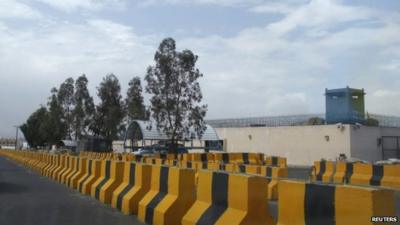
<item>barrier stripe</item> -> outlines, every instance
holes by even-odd
[[[220,166],[220,170],[224,170],[225,172],[226,168],[225,164],[221,164]]]
[[[304,215],[305,223],[307,225],[322,225],[320,224],[329,225],[335,225],[335,186],[325,186],[314,184],[306,184],[305,189]]]
[[[73,171],[69,177],[68,178],[66,182],[66,185],[69,186],[70,186],[70,184],[72,177],[74,177],[75,174],[78,173],[79,169],[79,165],[80,159],[78,156],[77,159],[74,170]]]
[[[384,169],[383,165],[373,165],[373,173],[370,181],[370,185],[376,186],[380,186],[382,178],[383,178]]]
[[[272,166],[278,166],[278,157],[274,156],[272,156]]]
[[[221,215],[226,211],[228,204],[228,183],[229,175],[225,173],[213,173],[212,178],[212,203],[203,214],[199,219],[196,225],[214,225]]]
[[[92,160],[89,160],[88,167],[88,174],[86,176],[79,185],[79,192],[82,192],[82,189],[83,185],[92,174]]]
[[[95,198],[98,199],[99,199],[100,190],[105,183],[109,180],[110,176],[110,168],[111,162],[112,161],[108,160],[107,159],[106,164],[105,177],[97,187],[96,186],[95,193]]]
[[[206,162],[202,162],[202,169],[208,169],[208,164]]]
[[[207,154],[201,154],[201,161],[203,162],[208,161],[207,158]]]
[[[241,173],[245,173],[246,171],[245,165],[239,165],[239,172]]]
[[[344,180],[345,183],[350,183],[351,176],[353,175],[353,163],[346,163],[346,168]]]
[[[187,161],[186,166],[188,168],[192,168],[192,162],[191,161]]]
[[[249,164],[249,154],[247,153],[242,153],[243,161],[244,164]]]
[[[226,153],[222,153],[222,159],[224,163],[229,163],[229,155]]]
[[[153,224],[153,220],[154,210],[155,208],[167,194],[168,192],[168,181],[169,167],[161,167],[159,185],[159,191],[155,197],[150,201],[146,208],[145,217],[145,222],[149,224]]]
[[[319,164],[320,164],[320,168],[319,172],[316,177],[316,181],[322,181],[323,174],[325,173],[326,169],[326,161],[320,161]]]
[[[117,198],[117,208],[121,210],[122,206],[122,201],[124,196],[128,193],[130,189],[134,187],[135,183],[135,174],[136,164],[132,163],[130,164],[129,179],[129,185],[125,187],[125,189],[120,193],[119,194]]]
[[[268,177],[272,177],[272,167],[268,167],[270,166],[266,167],[266,176]]]

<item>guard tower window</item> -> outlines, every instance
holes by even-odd
[[[353,95],[352,98],[354,99],[358,99],[360,97],[357,95]]]

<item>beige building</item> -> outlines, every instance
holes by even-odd
[[[398,158],[399,150],[400,128],[376,127],[370,127],[359,125],[339,125],[293,126],[261,127],[243,127],[215,128],[220,139],[224,141],[224,149],[229,152],[261,152],[267,155],[271,155],[287,157],[289,165],[310,165],[315,161],[323,158],[329,160],[335,160],[340,154],[344,154],[348,157],[356,158],[368,161],[377,161],[386,158]]]

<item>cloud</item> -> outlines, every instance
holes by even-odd
[[[97,95],[96,87],[107,73],[115,73],[119,78],[125,92],[129,81],[135,74],[143,77],[147,65],[151,64],[155,44],[161,39],[150,36],[139,36],[128,26],[106,20],[89,20],[82,24],[58,23],[51,26],[35,26],[34,29],[21,31],[0,23],[0,75],[0,81],[3,85],[0,91],[0,102],[8,106],[1,109],[0,118],[8,118],[1,123],[5,130],[9,130],[13,125],[23,123],[32,112],[41,104],[46,104],[47,98],[50,94],[51,87],[57,86],[69,76],[76,77],[85,72],[89,80],[89,87],[92,97]],[[0,129],[0,136],[5,135]]]
[[[227,7],[239,7],[250,6],[262,3],[264,1],[260,0],[143,0],[141,1],[140,1],[139,5],[144,6],[166,5],[176,5],[180,4],[193,5],[193,4],[198,5],[215,5]]]
[[[123,8],[125,5],[126,1],[124,0],[35,0],[44,3],[59,10],[61,10],[67,12],[71,12],[79,9],[90,10],[99,10],[104,9],[108,7],[115,8]]]
[[[38,11],[25,4],[18,2],[14,0],[4,0],[0,1],[0,18],[9,18],[30,19],[34,19],[41,18],[42,14]]]
[[[261,13],[276,13],[281,14],[273,20],[266,20],[263,26],[249,26],[232,35],[225,35],[223,31],[208,36],[182,35],[176,40],[178,49],[188,48],[199,56],[198,65],[204,77],[200,80],[204,96],[204,103],[209,105],[208,118],[240,117],[289,114],[320,113],[324,111],[323,88],[335,88],[347,86],[366,88],[367,110],[375,113],[400,114],[400,108],[393,104],[399,97],[397,90],[400,83],[398,77],[400,57],[400,21],[398,12],[383,11],[364,6],[352,6],[336,1],[327,1],[315,0],[293,6],[285,3],[272,3],[261,1],[226,0],[222,1],[200,0],[191,1],[175,0],[158,0],[151,3],[172,4],[217,4],[230,7],[244,7],[244,10]],[[0,20],[0,75],[0,82],[8,84],[0,89],[0,102],[8,106],[0,111],[0,118],[13,118],[1,122],[5,128],[23,122],[39,104],[44,104],[52,86],[57,86],[68,76],[77,76],[85,72],[88,76],[91,94],[96,96],[96,87],[106,73],[113,72],[118,76],[125,92],[129,80],[135,75],[144,76],[147,66],[154,63],[153,57],[159,43],[165,36],[160,33],[142,33],[126,21],[104,19],[97,11],[88,19],[81,19],[71,22],[57,18],[49,24],[32,23],[29,29],[22,29]],[[42,0],[63,11],[76,13],[75,10],[100,10],[116,1],[55,1]]]

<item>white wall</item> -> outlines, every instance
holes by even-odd
[[[229,152],[261,152],[270,155],[283,156],[288,158],[288,164],[297,165],[310,165],[316,160],[323,158],[330,160],[335,160],[342,153],[350,156],[350,125],[344,125],[342,129],[334,125],[324,125],[322,126],[293,126],[271,127],[256,127],[234,128],[216,128],[219,137],[226,140],[226,150]],[[330,137],[327,142],[325,136]]]
[[[372,162],[382,160],[382,145],[378,145],[378,139],[384,136],[400,136],[400,128],[376,127],[370,127],[362,126],[360,127],[356,126],[352,126],[350,134],[351,134],[351,153],[352,157],[358,158]]]

